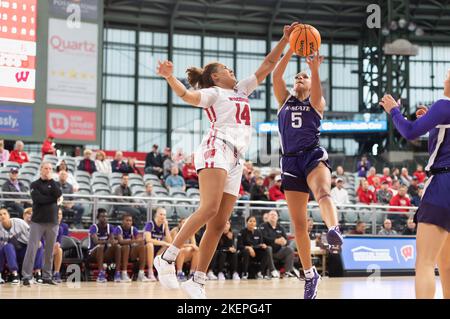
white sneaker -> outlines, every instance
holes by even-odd
[[[218,275],[218,280],[221,281],[225,281],[226,279],[226,278],[223,272],[219,272]]]
[[[240,281],[241,279],[238,273],[236,272],[234,272],[232,278],[234,281]]]
[[[206,299],[206,294],[204,285],[199,284],[193,281],[193,279],[191,279],[181,284],[181,287],[184,292],[192,299]]]
[[[144,272],[139,272],[138,274],[137,281],[140,282],[150,282],[150,279],[146,277]]]
[[[0,275],[0,284],[5,284],[5,282],[2,278],[1,273]]]
[[[154,272],[149,272],[149,276],[146,278],[148,278],[150,282],[156,282],[157,280],[153,273]]]
[[[121,282],[124,283],[128,283],[132,281],[129,277],[128,274],[129,273],[123,273],[122,271],[121,278]]]
[[[154,266],[156,269],[158,273],[158,278],[162,286],[169,289],[175,289],[179,288],[179,284],[176,275],[175,266],[175,262],[169,263],[160,257],[162,256],[160,255],[159,255],[155,257],[154,262]]]
[[[272,278],[278,279],[279,277],[280,279],[280,275],[278,271],[277,270],[273,270],[271,273]]]
[[[261,272],[258,272],[256,275],[256,279],[263,279],[264,277]]]
[[[209,271],[207,274],[208,281],[209,280],[215,281],[213,280],[218,280],[218,277],[212,272],[214,271]]]

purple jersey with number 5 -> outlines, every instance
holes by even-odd
[[[303,150],[319,145],[320,128],[322,116],[311,106],[309,96],[306,100],[301,101],[294,96],[290,95],[278,112],[278,126],[281,143],[282,151],[283,154],[288,154],[297,153]]]

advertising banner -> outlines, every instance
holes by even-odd
[[[24,106],[20,107],[16,106],[6,106],[0,105],[0,136],[8,135],[19,136],[32,136],[33,132],[33,108],[28,106]]]
[[[92,141],[96,141],[96,112],[75,111],[63,109],[47,109],[47,135],[52,135],[58,139]]]

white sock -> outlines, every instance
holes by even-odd
[[[170,245],[168,249],[162,254],[161,258],[170,263],[175,261],[179,253],[180,249],[173,245]]]
[[[127,272],[128,271],[122,271],[122,275],[128,275]]]
[[[314,266],[309,269],[305,270],[304,269],[305,277],[309,279],[310,279],[314,277],[316,270]]]
[[[199,284],[204,285],[205,285],[207,280],[207,276],[206,273],[197,271],[194,273],[193,280],[193,281]]]
[[[140,275],[144,275],[145,274],[144,270],[139,270],[138,274]]]

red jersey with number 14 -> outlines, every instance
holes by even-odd
[[[221,139],[234,146],[240,154],[244,154],[248,150],[251,140],[252,131],[251,112],[248,96],[255,90],[258,85],[256,75],[251,76],[238,82],[234,89],[224,89],[216,86],[209,88],[198,90],[201,94],[201,100],[198,106],[203,107],[211,125],[210,131],[204,138],[202,143],[207,142],[208,139]]]

